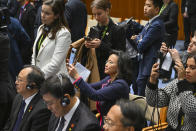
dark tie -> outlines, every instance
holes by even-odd
[[[21,20],[22,15],[24,11],[25,10],[21,7],[20,9],[19,20]]]
[[[61,119],[60,124],[57,131],[62,131],[64,127],[65,120],[64,117],[61,117]]]
[[[21,105],[20,108],[17,119],[15,125],[13,129],[13,131],[18,131],[18,129],[22,120],[22,118],[24,113],[24,109],[26,104],[24,100],[23,100]]]

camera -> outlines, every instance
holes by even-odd
[[[3,28],[8,27],[6,26],[10,24],[10,20],[9,11],[7,7],[0,7],[0,28]]]

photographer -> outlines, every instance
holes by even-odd
[[[106,61],[109,56],[109,52],[113,49],[126,51],[125,50],[125,32],[123,28],[121,28],[115,24],[114,23],[110,18],[109,14],[111,6],[111,3],[108,1],[110,0],[95,0],[91,3],[92,13],[97,21],[98,22],[97,26],[93,27],[91,27],[88,37],[85,42],[85,47],[88,48],[96,48],[96,55],[98,62],[98,67],[100,75],[100,79],[102,79],[106,76],[104,73],[104,66]]]
[[[158,89],[158,79],[159,75],[158,71],[159,69],[159,65],[160,64],[156,63],[153,65],[150,77],[148,84],[147,82],[146,95],[147,103],[152,106],[161,107],[168,106],[167,117],[168,127],[165,131],[195,131],[196,129],[196,97],[196,55],[192,55],[188,57],[186,64],[186,68],[185,69],[179,57],[176,57],[174,61],[175,62],[175,66],[174,66],[178,73],[178,78],[169,83],[165,88]]]

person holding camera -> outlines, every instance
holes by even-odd
[[[41,68],[41,69],[44,73],[46,79],[53,75],[57,74],[58,73],[66,73],[65,60],[69,47],[71,43],[71,36],[69,31],[68,30],[68,26],[64,18],[64,7],[65,9],[64,2],[61,0],[47,0],[43,2],[42,8],[41,17],[43,25],[40,26],[38,30],[37,37],[34,43],[33,50],[32,61],[32,65],[35,65]]]
[[[186,131],[192,131],[196,130],[196,98],[196,55],[189,55],[186,63],[186,67],[184,67],[179,57],[175,57],[174,61],[176,65],[173,67],[177,70],[178,74],[178,78],[169,83],[165,88],[158,89],[159,66],[158,62],[153,65],[149,81],[148,80],[146,91],[146,97],[147,103],[151,106],[161,107],[168,106],[167,117],[168,126],[167,130],[170,131],[178,130],[177,131],[181,130]]]
[[[109,52],[113,49],[125,51],[126,46],[125,39],[126,35],[125,34],[125,30],[115,24],[114,23],[110,17],[109,14],[111,7],[111,3],[108,1],[110,0],[95,0],[91,3],[92,13],[97,21],[98,22],[97,26],[91,28],[88,37],[89,35],[90,39],[86,39],[85,43],[85,47],[88,48],[96,48],[96,55],[98,63],[98,67],[100,75],[100,79],[102,79],[106,76],[104,73],[104,66],[106,61],[109,56]]]

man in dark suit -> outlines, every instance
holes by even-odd
[[[53,76],[47,79],[44,83],[42,87],[41,92],[43,94],[43,98],[49,110],[51,110],[52,114],[49,124],[48,131],[94,131],[98,131],[102,130],[100,129],[98,121],[93,113],[75,96],[75,92],[74,87],[70,80],[67,76],[60,74],[57,76]]]
[[[162,1],[158,0],[146,0],[144,7],[144,15],[150,19],[148,23],[145,26],[140,34],[136,37],[137,47],[137,48],[139,52],[139,72],[137,80],[138,94],[139,95],[144,96],[145,94],[145,89],[147,81],[150,75],[152,66],[155,62],[157,57],[157,52],[160,48],[161,44],[163,40],[164,34],[164,30],[165,30],[163,21],[160,18],[158,14],[162,5]],[[134,39],[134,37],[131,38]]]
[[[44,76],[40,69],[38,67],[34,66],[25,66],[20,72],[16,80],[16,89],[18,93],[15,98],[13,102],[11,113],[7,123],[3,131],[47,131],[48,129],[48,125],[51,112],[48,110],[41,97],[39,90],[43,81],[44,81]]]
[[[69,27],[71,31],[71,36],[72,42],[74,42],[81,38],[85,36],[85,31],[87,23],[87,12],[85,4],[80,0],[68,0],[68,1],[65,5],[65,17],[68,23]]]
[[[196,0],[182,0],[181,7],[181,12],[183,16],[184,24],[184,30],[185,40],[184,44],[185,50],[186,50],[190,42],[190,36],[193,37],[194,33],[194,32],[196,29]]]
[[[34,24],[36,15],[36,11],[34,7],[33,6],[32,4],[31,6],[30,0],[16,0],[18,1],[20,5],[17,13],[17,17],[21,23],[27,33],[31,39],[31,41],[32,39],[31,46],[27,47],[21,47],[20,50],[25,50],[25,52],[23,52],[22,56],[24,64],[29,64],[31,63],[32,49],[34,38]]]

